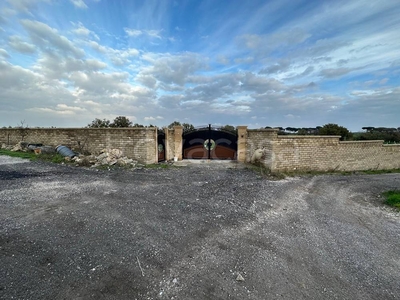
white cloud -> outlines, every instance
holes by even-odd
[[[19,12],[25,13],[31,15],[32,15],[32,12],[31,11],[35,10],[37,6],[40,2],[45,2],[49,3],[51,0],[7,0],[8,3],[12,5],[11,6]]]
[[[36,49],[35,46],[24,41],[18,36],[10,36],[9,39],[9,46],[13,48],[15,50],[19,52],[28,54],[33,53],[37,50]]]
[[[144,117],[145,122],[146,121],[150,121],[163,120],[164,118],[160,116],[153,117],[151,116],[149,117]]]
[[[194,53],[181,53],[183,54],[171,55],[170,54],[160,55],[147,54],[141,57],[151,63],[151,65],[142,68],[136,78],[140,82],[146,82],[149,78],[153,78],[161,82],[166,85],[175,85],[182,86],[186,83],[190,76],[200,70],[205,68],[204,60],[198,55]]]
[[[71,3],[76,7],[81,9],[85,9],[88,8],[88,7],[83,0],[70,0]]]
[[[6,50],[5,49],[1,49],[0,47],[0,56],[4,57],[5,58],[9,58],[10,56]]]
[[[109,47],[103,46],[98,43],[94,41],[91,41],[87,43],[93,49],[97,51],[102,54],[105,54],[112,63],[117,66],[126,66],[130,64],[131,63],[131,59],[137,57],[140,53],[137,49],[133,48],[123,49],[116,49]]]
[[[134,29],[124,28],[125,32],[129,35],[127,36],[133,37],[137,37],[143,34],[143,31],[141,30]]]
[[[76,57],[80,57],[84,56],[84,51],[78,48],[70,41],[65,37],[59,34],[57,30],[52,28],[46,24],[36,21],[26,20],[21,20],[21,24],[30,36],[33,43],[44,51],[48,51],[51,47],[63,53],[67,54],[71,54]]]
[[[138,37],[144,35],[148,36],[149,37],[158,39],[162,39],[161,34],[162,30],[143,30],[127,28],[124,28],[125,31],[129,37]]]

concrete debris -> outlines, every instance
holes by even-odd
[[[245,281],[245,280],[241,274],[239,272],[236,278],[236,281]]]
[[[93,167],[102,166],[106,165],[111,166],[115,165],[120,166],[136,166],[138,162],[125,156],[123,156],[123,152],[119,149],[103,149],[99,156],[91,155],[87,156],[81,155],[75,157],[71,160],[74,161],[79,165],[84,166],[92,165]]]
[[[256,161],[260,161],[263,157],[265,153],[265,149],[263,148],[261,149],[256,149],[253,154],[251,159],[251,163],[255,163]]]
[[[40,144],[32,144],[22,141],[15,145],[11,145],[1,144],[1,149],[5,149],[15,151],[33,152],[38,155],[42,153],[55,153],[56,149],[63,148],[64,152],[59,154],[64,156],[65,161],[74,162],[79,166],[92,166],[94,167],[107,165],[110,166],[131,167],[131,166],[140,168],[144,166],[137,163],[138,162],[123,155],[123,152],[119,149],[103,149],[98,156],[92,155],[84,155],[80,154],[75,156],[65,155],[64,151],[72,152],[69,148],[60,145],[56,148],[51,146],[47,146]]]
[[[24,141],[21,141],[14,145],[7,145],[3,143],[0,148],[3,149],[9,150],[15,152],[19,151],[26,152],[35,152],[36,154],[45,153],[55,153],[55,148],[51,146],[47,146],[42,144],[31,144]]]
[[[28,143],[22,141],[18,143],[10,150],[14,152],[21,151],[27,151],[27,149]]]

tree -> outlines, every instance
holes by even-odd
[[[110,127],[117,127],[119,128],[130,127],[132,126],[132,122],[126,117],[124,116],[119,116],[114,119],[114,120],[110,125]]]
[[[168,126],[169,129],[173,129],[174,126],[182,126],[180,122],[179,121],[175,121],[170,124]]]
[[[91,123],[86,126],[89,128],[106,128],[110,127],[110,121],[105,119],[102,120],[97,118],[96,119],[91,122]]]
[[[293,132],[294,133],[298,131],[299,129],[300,128],[290,127],[286,127],[286,129],[285,127],[286,131]]]
[[[23,121],[20,121],[20,123],[16,128],[20,129],[19,130],[20,136],[21,134],[21,141],[24,141],[24,139],[28,134],[29,127],[26,123],[25,125],[25,120],[21,120]]]
[[[236,128],[234,126],[230,125],[224,125],[226,126],[222,126],[221,129],[225,131],[236,133]]]
[[[362,127],[362,129],[367,131],[368,132],[372,132],[375,128],[376,127]]]
[[[187,131],[195,129],[195,127],[191,124],[187,123],[183,123],[182,126],[184,131]]]
[[[141,124],[136,123],[131,127],[136,127],[141,128],[145,127],[145,126]]]
[[[346,128],[338,125],[336,124],[328,123],[330,124],[326,124],[319,129],[319,134],[322,135],[337,135],[341,136],[340,140],[347,140],[351,139],[352,135],[350,131]]]

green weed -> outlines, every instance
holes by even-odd
[[[0,155],[4,155],[14,157],[25,158],[23,159],[37,160],[37,158],[38,158],[36,154],[32,152],[16,152],[8,150],[2,149],[0,149]]]
[[[391,190],[389,191],[383,193],[383,194],[386,198],[385,204],[389,205],[398,209],[400,209],[400,190]]]

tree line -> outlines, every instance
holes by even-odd
[[[90,123],[85,127],[90,128],[121,128],[132,127],[145,128],[158,127],[152,124],[148,125],[144,125],[136,123],[134,125],[126,116],[120,116],[115,118],[113,122],[109,120],[96,118]],[[185,123],[180,123],[179,121],[175,121],[166,126],[171,129],[175,126],[182,126],[184,131],[194,130],[195,128],[193,124]],[[219,128],[221,129],[235,132],[236,128],[231,125],[226,125]]]
[[[278,135],[335,135],[340,136],[340,140],[344,141],[357,140],[383,140],[387,143],[400,143],[400,127],[396,128],[380,127],[361,127],[366,132],[351,132],[345,127],[339,125],[337,124],[329,123],[322,126],[310,127],[272,127],[266,126],[265,129],[271,128],[278,129]],[[97,118],[86,126],[89,128],[138,127],[157,127],[151,124],[146,126],[138,123],[133,124],[126,116],[119,116],[112,121],[105,119],[99,119]],[[178,121],[174,121],[166,127],[171,128],[175,126],[182,126],[184,131],[189,131],[195,129],[194,125],[187,123],[181,123]],[[236,132],[236,128],[231,125],[227,125],[220,127],[220,129],[232,132]]]

